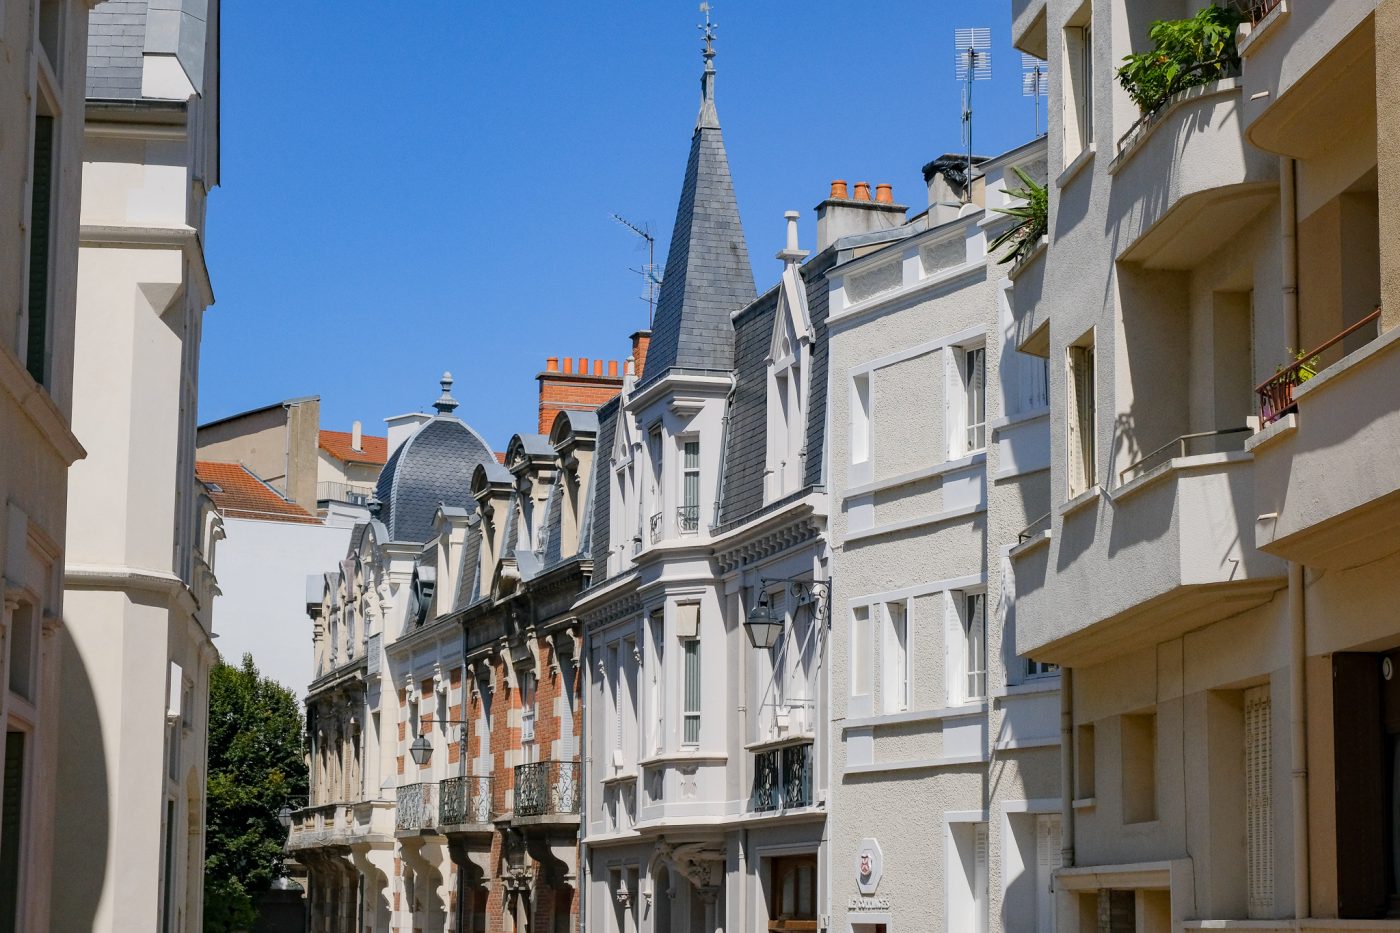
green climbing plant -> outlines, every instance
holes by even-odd
[[[1236,31],[1243,17],[1235,8],[1213,4],[1202,9],[1189,19],[1156,21],[1150,26],[1149,37],[1153,43],[1153,49],[1126,56],[1117,72],[1119,82],[1145,115],[1156,111],[1173,95],[1183,90],[1208,83],[1238,70],[1240,60],[1236,45]]]

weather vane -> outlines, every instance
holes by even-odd
[[[714,55],[713,42],[715,38],[715,31],[718,27],[717,23],[712,23],[710,17],[711,7],[709,2],[700,2],[699,9],[705,16],[705,23],[697,27],[702,31],[705,44],[705,57],[711,59]]]

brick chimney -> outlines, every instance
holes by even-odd
[[[651,330],[642,330],[631,334],[632,348],[631,356],[635,365],[635,375],[640,379],[642,375],[651,337]]]
[[[849,196],[847,184],[844,180],[833,181],[829,197],[816,207],[818,219],[817,250],[823,250],[842,237],[899,227],[906,222],[907,206],[894,204],[891,186],[882,183],[877,186],[878,198],[871,198],[871,185],[864,181],[856,182],[853,196]]]
[[[565,410],[592,411],[608,401],[620,391],[622,383],[618,361],[565,356],[560,367],[560,357],[547,357],[545,370],[538,374],[539,388],[538,432],[548,434],[558,413]]]

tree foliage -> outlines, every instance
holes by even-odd
[[[308,777],[303,751],[302,718],[297,698],[290,690],[260,675],[250,655],[245,654],[239,667],[220,662],[210,674],[207,829],[205,880],[205,931],[227,933],[251,928],[255,915],[255,896],[267,889],[280,874],[285,833],[276,816],[283,806],[298,807],[307,795]]]
[[[1147,51],[1126,56],[1117,72],[1118,80],[1144,114],[1155,112],[1173,95],[1183,90],[1208,83],[1236,71],[1240,63],[1236,42],[1236,31],[1243,18],[1235,8],[1211,4],[1189,19],[1156,21],[1150,26],[1149,37],[1155,46]]]
[[[1018,262],[1028,257],[1048,231],[1048,188],[1040,184],[1018,167],[1012,169],[1025,187],[1018,189],[1007,189],[1007,195],[1024,200],[1024,204],[1008,208],[993,208],[998,212],[1017,218],[1019,222],[998,235],[989,246],[989,252],[994,252],[1006,244],[1012,247],[999,263]]]

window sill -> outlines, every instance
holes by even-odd
[[[1085,167],[1094,161],[1096,150],[1095,145],[1091,143],[1080,152],[1066,167],[1055,180],[1055,186],[1062,189],[1071,183],[1082,171]]]
[[[636,782],[638,777],[636,771],[629,769],[607,777],[603,777],[600,782],[605,788],[609,788],[617,786]]]
[[[749,743],[744,746],[746,752],[758,752],[811,743],[815,742],[815,733],[803,733],[801,734],[794,734],[774,739],[766,739]]]
[[[698,748],[677,752],[661,753],[639,760],[637,764],[641,767],[649,767],[700,762],[705,763],[726,763],[729,755],[722,753],[704,753]]]
[[[848,718],[842,724],[843,730],[938,721],[947,719],[968,718],[987,714],[987,705],[985,701],[976,701],[968,704],[928,710],[914,710]]]
[[[1103,497],[1103,490],[1101,486],[1096,484],[1085,491],[1069,499],[1057,508],[1057,514],[1063,518],[1080,511],[1097,502]]]
[[[1072,809],[1077,810],[1090,810],[1095,808],[1097,803],[1096,797],[1092,797],[1077,798],[1072,800],[1071,805]]]
[[[1059,673],[1051,673],[1028,677],[1019,683],[1008,685],[992,693],[992,698],[997,699],[1008,697],[1025,696],[1053,693],[1059,691],[1061,679]]]

